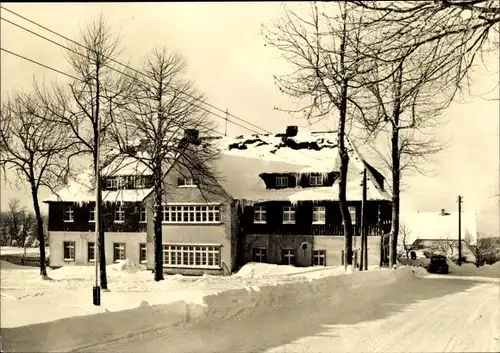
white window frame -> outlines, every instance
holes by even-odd
[[[66,223],[73,223],[74,221],[74,207],[72,206],[66,206],[63,212],[63,221]]]
[[[356,207],[351,205],[352,206],[348,206],[349,211],[351,218],[351,225],[355,225],[356,223]],[[342,219],[342,224],[343,226],[344,222]]]
[[[96,206],[92,206],[90,207],[89,216],[89,223],[95,223],[96,210]]]
[[[122,242],[115,242],[117,243],[113,243],[113,262],[115,263],[118,261],[127,259],[126,258],[126,244]],[[119,257],[124,257],[122,258],[116,258],[116,253],[117,249],[119,251],[120,255]]]
[[[135,176],[134,181],[134,188],[139,189],[145,188],[145,178],[142,176]]]
[[[167,224],[218,224],[222,223],[221,218],[221,204],[190,204],[168,205],[162,205],[162,223]]]
[[[140,264],[144,264],[147,263],[147,244],[145,243],[140,243],[139,246],[139,262]],[[142,255],[144,252],[144,259],[142,259]]]
[[[296,212],[294,207],[292,206],[284,206],[283,209],[283,224],[295,224],[296,222]]]
[[[124,205],[120,203],[117,203],[115,206],[114,219],[114,223],[120,223],[118,224],[124,223],[125,218],[125,214]]]
[[[287,187],[289,184],[289,178],[285,176],[280,176],[276,177],[276,186],[279,187]]]
[[[76,243],[73,241],[63,241],[63,260],[66,262],[75,262],[76,249]],[[65,258],[66,250],[70,250],[69,251],[71,257]]]
[[[324,180],[323,175],[319,174],[320,175],[311,175],[309,178],[309,182],[310,186],[323,186],[324,184]]]
[[[87,261],[90,263],[94,263],[95,261],[96,253],[95,248],[96,250],[95,242],[87,242]],[[89,252],[92,247],[93,250],[93,258],[90,258],[89,256]],[[91,245],[92,243],[92,246]]]
[[[163,266],[171,268],[192,268],[215,269],[221,269],[221,245],[215,244],[163,244],[162,252],[163,256]]]
[[[257,224],[266,224],[267,222],[267,214],[266,207],[264,206],[255,206],[254,209],[254,223]]]
[[[178,187],[197,187],[196,182],[195,184],[195,179],[192,177],[180,177],[178,178],[179,182],[181,180],[184,182],[182,183],[178,183]]]
[[[110,177],[106,178],[106,188],[109,189],[118,189],[120,186],[120,178],[118,177]]]
[[[140,206],[139,211],[139,223],[147,223],[147,210],[146,206]]]
[[[262,247],[257,247],[259,248],[254,248],[253,261],[261,263],[265,263],[265,261],[263,261],[263,259],[264,257],[267,262],[267,249]]]
[[[324,225],[326,222],[326,207],[324,206],[313,206],[313,210],[312,219],[313,219],[312,224],[320,224]],[[316,221],[315,219],[316,216]]]
[[[326,250],[322,249],[314,249],[313,252],[313,266],[319,266],[323,267],[326,266]],[[322,262],[323,264],[320,263]]]
[[[295,253],[294,249],[282,249],[282,262],[285,266],[286,265],[292,266],[293,264],[289,262],[296,262],[294,261],[290,261],[290,259],[295,259]],[[287,259],[286,261],[284,260]]]

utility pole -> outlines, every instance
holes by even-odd
[[[462,246],[461,227],[461,206],[463,198],[460,194],[458,197],[458,265],[461,266],[462,262]]]
[[[96,160],[95,171],[96,202],[94,210],[95,210],[95,214],[94,218],[95,222],[95,232],[94,251],[95,273],[95,285],[93,288],[93,304],[96,306],[100,306],[101,298],[100,298],[99,273],[99,263],[98,259],[99,251],[99,236],[101,224],[100,223],[101,219],[100,218],[101,211],[100,202],[100,155],[100,121],[99,117],[96,117],[97,123],[96,137],[95,148],[95,152],[97,156]]]
[[[361,224],[360,228],[361,242],[361,252],[360,267],[360,271],[367,270],[366,244],[365,240],[366,236],[366,232],[365,230],[366,226],[365,217],[366,195],[366,167],[363,171],[362,192],[361,215]]]

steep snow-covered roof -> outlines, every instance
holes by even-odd
[[[266,189],[265,183],[259,176],[263,173],[325,173],[340,170],[336,132],[330,132],[316,133],[306,132],[299,133],[294,137],[285,137],[281,134],[271,135],[270,134],[220,138],[215,140],[221,154],[215,165],[216,170],[221,174],[221,183],[224,187],[234,198],[252,201],[290,201],[294,202],[311,200],[312,201],[338,200],[338,179],[331,187],[321,187],[274,189]],[[362,183],[364,163],[354,145],[347,139],[347,148],[350,155],[347,183],[347,200],[352,201],[358,201],[362,199]],[[367,200],[390,200],[390,196],[377,181],[371,173],[367,170]]]
[[[409,232],[406,242],[410,244],[418,239],[427,240],[458,240],[458,212],[446,212],[445,216],[438,212],[411,212],[409,213],[402,213],[400,217],[400,224],[406,226]],[[472,244],[475,244],[477,240],[477,231],[476,214],[473,212],[461,212],[461,235],[463,240],[468,237]]]
[[[152,175],[151,169],[145,164],[136,158],[119,156],[113,160],[110,164],[103,168],[101,172],[103,176],[116,176],[139,175]]]

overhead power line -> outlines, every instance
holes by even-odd
[[[4,10],[53,34],[87,50],[91,50],[91,49],[76,41],[51,29],[16,12],[6,8],[4,6],[0,6]],[[219,108],[192,95],[188,93],[178,90],[173,87],[170,87],[175,91],[181,94],[183,94],[195,100],[199,101],[216,110],[220,112],[228,115],[250,126],[252,126],[267,133],[271,133],[271,132],[263,128],[237,116],[228,112],[224,109]],[[112,58],[107,58],[111,60],[110,61],[122,66],[143,76],[147,77],[148,76],[141,71],[131,67],[130,66]],[[61,45],[43,36],[17,24],[13,24],[19,27],[28,31],[29,32],[47,40],[57,45]],[[228,119],[227,121],[231,122],[250,131],[258,133],[244,126],[238,124]]]
[[[82,80],[76,77],[61,70],[57,69],[45,64],[35,60],[29,58],[22,55],[9,50],[2,47],[0,47],[0,50],[10,54],[24,60],[42,67],[70,78],[74,79],[78,81],[82,81]],[[222,136],[224,136],[224,134],[214,129],[209,128],[207,129],[218,134]],[[204,110],[204,109],[205,108],[194,105],[194,106]],[[213,114],[215,113],[211,112],[209,113]]]

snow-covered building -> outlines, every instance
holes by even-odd
[[[416,212],[402,213],[400,223],[405,233],[405,244],[411,245],[438,250],[440,249],[447,250],[448,255],[457,255],[458,251],[459,221],[459,212],[450,212],[445,209],[441,209],[441,211],[431,212]],[[460,230],[462,241],[462,248],[465,255],[472,257],[465,243],[475,245],[477,241],[477,220],[475,212],[467,211],[461,211]]]
[[[289,126],[285,133],[244,136],[217,139],[223,157],[217,160],[217,170],[222,173],[221,183],[233,198],[240,201],[241,209],[240,222],[241,233],[238,252],[240,262],[256,261],[303,266],[320,265],[341,265],[343,257],[343,228],[338,199],[339,158],[337,144],[337,132],[299,132],[297,127]],[[368,240],[369,264],[380,264],[381,236],[390,230],[391,208],[390,196],[384,188],[384,177],[367,162],[351,142],[347,139],[349,158],[347,185],[347,196],[354,234],[354,248],[359,255],[360,245],[360,228],[363,170],[367,169],[367,189],[366,224],[369,236]]]
[[[164,181],[169,187],[163,198],[162,212],[163,256],[165,271],[169,273],[198,274],[228,274],[245,262],[255,261],[302,266],[342,264],[343,229],[338,202],[338,182],[339,168],[336,132],[298,133],[296,127],[288,127],[286,133],[203,139],[205,143],[210,143],[219,149],[220,155],[212,161],[217,182],[210,193],[202,192],[201,182],[185,176],[190,174],[180,168],[168,168]],[[152,173],[146,166],[125,157],[107,166],[102,176],[103,200],[103,228],[105,232],[105,250],[107,263],[125,259],[154,268],[153,233],[153,184]],[[95,196],[91,174],[83,174],[60,192],[45,200],[49,205],[50,261],[52,266],[62,266],[70,264],[90,264],[94,263]],[[361,156],[352,143],[348,141],[350,159],[347,186],[347,197],[355,234],[354,247],[360,249],[360,218],[363,169],[367,168],[367,196],[366,217],[368,232],[369,264],[378,264],[380,260],[380,236],[390,230],[390,197],[384,188],[384,177]]]

